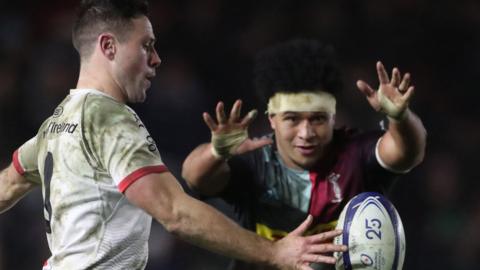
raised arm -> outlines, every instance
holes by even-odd
[[[169,172],[158,174],[150,174],[139,179],[126,190],[125,195],[132,203],[142,208],[159,222],[170,232],[191,243],[221,254],[231,257],[260,264],[265,264],[282,269],[299,269],[310,270],[308,262],[334,263],[335,259],[326,253],[337,250],[344,251],[346,247],[331,244],[332,238],[341,232],[333,231],[312,236],[304,237],[302,235],[311,223],[311,216],[296,230],[280,241],[272,242],[242,228],[210,206],[187,195]]]
[[[0,214],[6,211],[14,205],[25,195],[35,187],[38,185],[29,181],[24,177],[18,173],[12,163],[7,168],[0,172]]]
[[[238,99],[233,106],[229,116],[226,116],[223,102],[219,102],[216,107],[216,115],[217,121],[214,121],[208,113],[203,113],[203,119],[211,131],[212,135],[212,141],[206,144],[202,144],[192,151],[183,163],[182,172],[182,176],[187,182],[190,187],[205,195],[213,195],[223,190],[229,180],[229,168],[226,160],[232,156],[245,153],[261,147],[272,142],[272,140],[267,138],[262,138],[257,140],[253,140],[248,137],[248,127],[256,115],[256,110],[250,111],[245,117],[240,118],[242,102]]]
[[[420,118],[409,109],[409,104],[414,92],[414,86],[410,85],[411,80],[409,72],[402,77],[398,68],[394,68],[392,72],[392,78],[390,80],[386,71],[381,62],[377,62],[377,71],[380,85],[377,91],[373,90],[368,84],[360,80],[357,83],[359,90],[363,92],[372,107],[376,110],[385,113],[389,120],[389,125],[387,130],[381,139],[378,148],[378,154],[381,161],[385,165],[394,170],[400,172],[407,171],[420,163],[424,158],[426,143],[426,131]]]

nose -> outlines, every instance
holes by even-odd
[[[153,50],[153,53],[151,57],[150,64],[152,67],[156,68],[161,64],[161,60],[156,50]]]
[[[314,137],[315,133],[313,127],[309,121],[307,120],[305,120],[301,122],[298,128],[299,128],[297,135],[300,138],[304,140],[307,140],[313,137]]]

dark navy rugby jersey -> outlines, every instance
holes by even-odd
[[[314,225],[311,233],[332,229],[336,225],[336,221],[344,205],[353,197],[359,193],[366,191],[375,191],[383,193],[389,188],[397,175],[383,168],[377,160],[375,152],[376,145],[383,131],[365,132],[343,129],[334,130],[332,145],[329,157],[310,170],[299,171],[287,168],[282,161],[275,147],[275,143],[231,159],[229,163],[231,170],[230,182],[220,196],[233,206],[244,226],[269,239],[279,239],[294,229],[305,220],[308,214],[312,214],[314,218]]]

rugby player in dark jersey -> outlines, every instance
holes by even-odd
[[[385,115],[389,121],[388,129],[365,132],[345,128],[335,129],[336,101],[335,95],[340,85],[339,72],[333,57],[332,48],[312,40],[295,40],[267,49],[258,55],[255,70],[257,91],[263,94],[268,101],[267,110],[269,120],[273,133],[259,139],[250,139],[246,130],[256,114],[255,109],[242,118],[240,112],[242,104],[240,100],[235,102],[229,115],[225,115],[224,104],[219,102],[216,108],[216,122],[207,112],[202,116],[212,133],[212,141],[197,147],[185,160],[182,173],[189,186],[205,196],[219,196],[232,205],[244,226],[271,240],[276,240],[283,237],[308,215],[313,215],[314,221],[310,233],[333,229],[342,208],[353,196],[364,191],[385,191],[396,177],[409,171],[423,160],[426,142],[426,131],[419,117],[410,110],[409,104],[414,91],[409,73],[402,75],[398,69],[394,68],[390,78],[381,62],[376,65],[379,81],[379,88],[375,90],[364,81],[358,81],[357,86],[374,110]],[[236,269],[258,269],[251,266],[237,264]],[[316,269],[327,269],[327,266],[317,265]]]

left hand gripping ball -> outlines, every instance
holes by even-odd
[[[402,269],[405,255],[406,246],[403,226],[399,215],[392,203],[386,198],[379,193],[371,192],[365,192],[356,196],[349,201],[341,213],[336,229],[343,229],[343,234],[334,238],[334,243],[347,245],[349,250],[343,253],[335,252],[334,255],[337,259],[336,270],[398,270]]]

